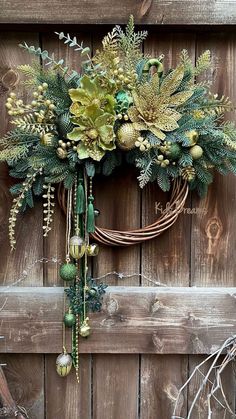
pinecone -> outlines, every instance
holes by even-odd
[[[195,177],[195,171],[194,167],[190,166],[188,166],[184,168],[181,171],[181,175],[183,179],[188,181],[188,182],[192,181]]]

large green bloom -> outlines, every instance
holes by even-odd
[[[73,102],[70,108],[71,113],[76,116],[80,116],[85,111],[88,106],[95,105],[106,112],[114,114],[115,113],[114,108],[116,102],[114,97],[108,92],[106,88],[101,86],[101,82],[96,76],[93,80],[86,75],[84,75],[80,81],[80,87],[74,89],[70,89],[69,92],[70,97]]]
[[[79,142],[77,149],[78,155],[81,160],[89,157],[99,162],[105,154],[106,151],[112,151],[115,147],[115,138],[113,128],[115,118],[112,114],[105,112],[94,104],[86,107],[83,113],[79,116],[72,118],[72,122],[78,126],[73,129],[67,136],[71,141]]]

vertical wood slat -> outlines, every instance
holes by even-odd
[[[139,355],[120,355],[117,357],[110,355],[93,355],[93,419],[119,419],[127,415],[131,419],[137,419],[139,363]],[[111,177],[102,177],[96,180],[94,185],[95,199],[95,205],[100,211],[100,215],[97,221],[98,225],[110,228],[124,229],[137,228],[140,226],[140,193],[134,171],[123,167],[115,170]],[[140,246],[133,246],[129,248],[112,248],[101,246],[99,256],[93,260],[93,277],[100,276],[112,271],[121,272],[125,274],[140,273]],[[110,285],[122,285],[126,286],[133,285],[139,285],[139,277],[119,279],[112,275],[101,280]],[[103,33],[96,33],[93,40],[93,53],[100,47],[102,37],[107,33],[106,29]]]
[[[42,218],[40,208],[40,204],[36,204],[34,209],[28,211],[26,215],[19,214],[16,231],[17,245],[15,252],[10,252],[8,237],[8,222],[9,212],[11,205],[11,196],[8,190],[10,184],[18,182],[9,180],[8,173],[5,165],[1,164],[0,177],[1,181],[0,186],[0,196],[5,204],[1,206],[0,219],[1,223],[0,238],[1,247],[0,260],[1,284],[7,284],[7,281],[14,282],[22,273],[25,268],[43,255],[43,250],[41,230],[42,226]],[[5,134],[11,127],[5,106],[5,102],[8,95],[13,87],[14,91],[18,92],[19,96],[27,100],[28,95],[26,90],[19,82],[19,78],[14,86],[11,83],[12,78],[8,76],[12,70],[17,73],[17,65],[24,64],[31,62],[31,57],[17,46],[24,39],[29,43],[38,44],[38,35],[35,33],[20,33],[6,32],[1,34],[0,51],[0,104],[1,122],[0,135]],[[28,272],[29,276],[21,285],[38,285],[42,284],[43,274],[42,265],[38,263]],[[7,84],[4,80],[7,79]]]
[[[91,355],[80,355],[80,384],[77,383],[76,376],[74,371],[67,377],[63,379],[57,375],[55,368],[56,357],[51,355],[46,355],[45,360],[45,398],[47,419],[62,419],[66,418],[71,419],[78,417],[89,419],[91,414]],[[48,258],[54,257],[63,260],[65,256],[65,215],[56,203],[53,225],[48,237],[44,241],[44,256]],[[48,50],[49,54],[55,53],[55,59],[59,59],[63,57],[67,66],[78,71],[81,66],[81,62],[80,53],[69,47],[63,44],[63,42],[58,40],[56,35],[47,33],[41,36],[42,48]],[[44,282],[45,286],[64,285],[58,274],[59,265],[57,264],[47,263],[44,268]],[[83,34],[84,43],[91,47],[90,37]],[[71,329],[66,329],[68,341],[71,335]],[[77,39],[81,38],[80,34],[76,33]],[[62,318],[64,313],[61,313]]]
[[[8,171],[5,165],[1,163],[0,174],[0,197],[1,201],[0,218],[0,243],[1,247],[0,258],[0,278],[1,284],[9,285],[15,281],[21,276],[23,271],[27,270],[28,276],[19,284],[22,286],[38,285],[43,285],[43,269],[42,264],[37,263],[29,271],[27,267],[43,256],[42,227],[42,220],[40,204],[36,204],[34,209],[29,210],[27,214],[19,216],[16,232],[17,242],[17,246],[15,251],[11,253],[8,240],[8,222],[9,212],[11,205],[11,196],[8,190],[9,186],[14,183],[8,178]],[[23,405],[29,412],[32,419],[44,419],[44,379],[43,375],[44,367],[44,357],[40,355],[30,355],[26,356],[22,355],[1,356],[1,362],[6,362],[7,366],[4,368],[13,396],[18,404]],[[1,116],[0,135],[3,135],[11,128],[5,106],[6,99],[12,88],[23,98],[28,99],[27,90],[20,84],[18,79],[16,85],[8,73],[12,70],[17,73],[17,65],[24,64],[31,62],[31,57],[17,46],[23,39],[27,42],[37,45],[39,41],[37,33],[24,33],[6,32],[1,33],[0,52],[0,110]]]
[[[37,354],[29,354],[25,355],[23,354],[13,355],[1,354],[1,363],[7,363],[6,367],[3,367],[10,391],[14,400],[18,406],[25,407],[30,418],[31,419],[45,419],[44,402],[44,356]]]
[[[234,209],[236,201],[235,180],[232,175],[225,177],[215,173],[214,182],[210,187],[206,198],[201,200],[194,194],[193,205],[205,211],[206,215],[202,216],[198,214],[192,216],[192,227],[191,240],[192,244],[191,261],[191,286],[235,286],[235,236],[236,222],[234,214]],[[236,43],[235,37],[230,33],[214,32],[197,33],[196,48],[197,56],[207,49],[211,50],[213,66],[207,73],[207,79],[213,82],[211,90],[221,95],[229,96],[235,104],[236,98],[235,67],[236,63],[235,59]],[[235,376],[232,363],[223,373],[224,392],[233,411],[235,406]],[[194,415],[198,415],[199,419],[204,419],[207,411],[206,399],[207,389],[200,395]],[[191,383],[188,395],[188,409],[190,407],[199,385],[199,381],[203,379],[197,373]],[[212,417],[228,419],[232,417],[216,402],[212,405]],[[190,372],[203,360],[203,356],[189,356],[189,363]],[[235,121],[235,114],[227,114],[231,119]],[[206,373],[206,367],[201,370]]]
[[[171,286],[189,286],[190,253],[191,249],[190,240],[191,218],[187,215],[181,214],[175,224],[167,232],[156,239],[146,243],[142,249],[142,273],[148,277]],[[171,417],[174,402],[178,388],[187,380],[188,366],[188,357],[142,355],[141,368],[141,419],[152,419],[158,412],[159,418],[167,418]],[[163,33],[160,32],[155,34],[149,34],[149,38],[145,43],[144,50],[145,52],[157,57],[162,53],[166,56],[164,61],[166,68],[175,66],[178,60],[178,56],[182,49],[188,49],[191,59],[195,59],[195,33],[190,33],[186,39],[186,33],[176,32]],[[161,192],[156,183],[146,186],[143,192],[142,200],[143,204],[142,209],[142,216],[143,224],[154,220],[157,216],[155,213],[155,202],[161,204],[164,208],[168,199],[165,194]],[[186,414],[187,408],[187,393],[185,392],[180,404],[178,414],[182,416]],[[189,195],[185,205],[187,207],[191,207],[191,200]],[[155,397],[151,397],[153,392],[149,389],[155,389]],[[150,285],[147,281],[143,281],[142,285]]]
[[[93,386],[94,390],[93,411],[93,419],[120,419],[126,417],[130,419],[138,419],[138,384],[139,378],[138,359],[138,355],[115,355],[105,354],[94,357],[94,373]]]

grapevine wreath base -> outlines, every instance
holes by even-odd
[[[99,242],[104,245],[115,246],[128,246],[138,244],[154,238],[158,236],[173,225],[182,211],[188,195],[189,190],[187,182],[183,182],[180,178],[173,181],[170,199],[168,203],[168,211],[164,211],[162,215],[152,224],[142,228],[133,230],[114,230],[101,227],[95,226],[95,231],[89,235],[97,242]],[[62,184],[58,189],[58,201],[60,206],[66,214],[67,203],[66,191]]]
[[[163,55],[156,58],[141,53],[141,46],[148,32],[135,32],[132,16],[124,30],[118,25],[104,38],[100,49],[91,58],[90,49],[68,34],[57,33],[59,39],[81,55],[81,71],[67,67],[62,59],[57,60],[45,50],[25,44],[19,46],[37,58],[33,63],[19,66],[19,70],[24,76],[23,84],[27,86],[28,96],[33,96],[26,103],[12,91],[7,98],[6,107],[13,127],[0,141],[0,161],[7,161],[10,175],[19,180],[11,189],[13,200],[9,221],[9,236],[11,248],[16,246],[15,229],[18,213],[34,206],[34,199],[38,196],[43,198],[43,235],[47,236],[50,231],[54,213],[55,187],[59,185],[58,199],[66,215],[65,262],[61,264],[59,274],[65,285],[65,310],[63,320],[63,352],[57,357],[56,366],[59,375],[66,376],[74,365],[79,380],[78,336],[87,338],[91,331],[88,312],[100,310],[106,285],[95,281],[89,274],[89,261],[99,253],[98,242],[110,246],[127,246],[155,238],[172,226],[183,208],[189,190],[195,190],[203,197],[213,179],[213,169],[225,175],[231,172],[236,173],[236,128],[234,124],[223,119],[224,113],[234,109],[229,99],[211,93],[208,81],[198,81],[198,77],[211,66],[210,51],[204,51],[193,64],[186,50],[180,52],[177,67],[165,69]],[[97,174],[103,175],[104,183],[118,165],[131,164],[139,171],[138,181],[141,188],[152,181],[165,192],[171,191],[170,207],[156,222],[141,229],[126,231],[119,231],[96,226],[96,216],[99,212],[94,208],[93,179]],[[65,348],[65,327],[71,328],[72,344],[71,355]]]

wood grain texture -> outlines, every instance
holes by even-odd
[[[94,356],[93,377],[94,392],[93,395],[93,419],[120,419],[127,416],[130,419],[137,419],[138,415],[138,393],[139,371],[137,367],[138,363],[138,355],[117,355],[106,354]]]
[[[144,244],[142,248],[142,260],[141,269],[143,274],[160,282],[173,286],[189,286],[190,239],[191,217],[192,216],[182,213],[174,225],[162,235]],[[164,63],[166,69],[176,65],[181,50],[187,49],[194,62],[195,54],[195,34],[189,34],[187,38],[185,33],[171,31],[164,35],[159,32],[151,32],[148,39],[145,43],[144,52],[158,58],[162,53],[165,56]],[[159,208],[164,210],[170,196],[162,191],[155,181],[145,187],[142,194],[142,226],[149,224],[155,220],[161,215]],[[189,196],[184,207],[191,208],[191,201]],[[143,280],[141,285],[150,285],[147,281]]]
[[[25,407],[29,415],[30,419],[45,419],[44,408],[44,367],[43,369],[44,361],[43,356],[39,354],[16,354],[18,355],[10,354],[1,354],[1,362],[8,364],[4,368],[4,372],[12,395],[17,405]]]
[[[235,378],[234,367],[231,362],[225,369],[222,375],[222,385],[229,405],[234,412],[235,410]],[[210,375],[209,380],[203,388],[198,399],[195,407],[193,411],[192,417],[196,417],[198,419],[207,419],[207,402],[206,398],[211,388],[211,384],[214,380],[215,376],[214,372]],[[200,368],[201,374],[198,372],[191,381],[189,386],[188,397],[188,408],[189,410],[193,399],[202,383],[203,378],[204,378],[202,374],[206,374],[210,366],[210,362]],[[212,399],[211,407],[212,409],[212,418],[217,418],[232,419],[232,415],[226,412],[222,405],[224,405],[224,401],[222,395],[220,391],[216,392],[216,397],[222,404],[218,403],[216,399]],[[204,361],[204,357],[199,355],[192,355],[190,361],[190,374],[193,370],[200,362]],[[218,366],[222,361],[222,357],[218,360]]]
[[[80,384],[77,382],[74,369],[67,377],[62,378],[57,374],[55,366],[56,356],[54,355],[47,355],[45,361],[45,408],[47,415],[47,419],[71,419],[78,418],[89,419],[91,416],[91,387],[89,379],[91,375],[91,368],[90,355],[80,355]]]
[[[142,248],[142,263],[141,268],[144,275],[149,278],[154,278],[158,281],[173,286],[189,286],[190,261],[191,245],[190,247],[191,225],[191,216],[186,214],[182,213],[172,228],[156,239],[146,243]],[[170,418],[172,409],[174,397],[178,387],[186,380],[188,368],[188,355],[182,357],[163,355],[155,356],[143,354],[141,364],[141,415],[142,419],[150,419],[158,415],[162,418]],[[177,64],[179,55],[182,49],[187,49],[194,63],[195,55],[195,32],[187,35],[183,32],[174,30],[163,33],[150,30],[148,38],[144,45],[144,51],[152,56],[157,57],[164,53],[165,58],[164,61],[165,69],[174,67]],[[161,214],[160,210],[156,213],[155,209],[160,208],[165,209],[165,206],[169,199],[168,194],[162,192],[155,182],[145,187],[142,196],[142,220],[143,226],[153,220]],[[178,413],[184,414],[187,410],[187,399],[186,393],[181,401],[181,405]],[[190,194],[185,204],[185,208],[191,208],[191,197]],[[141,284],[148,286],[151,283],[144,279]],[[153,392],[149,389],[155,389],[155,397],[152,397]]]
[[[109,287],[107,293],[104,298],[102,312],[90,315],[93,332],[88,340],[80,340],[80,353],[177,353],[181,354],[200,353],[212,353],[229,336],[235,333],[236,320],[235,309],[235,288],[186,288],[116,287]],[[63,289],[55,287],[47,288],[30,288],[24,287],[13,290],[2,287],[0,291],[1,308],[1,334],[5,335],[5,339],[0,344],[0,352],[17,352],[56,353],[61,351],[61,318],[63,298]]]
[[[178,389],[187,379],[188,373],[188,366],[186,362],[186,356],[168,355],[163,355],[159,356],[153,355],[146,355],[142,358],[141,367],[141,392],[140,397],[141,401],[140,416],[142,419],[165,418],[171,418],[171,414],[173,413],[173,406],[177,395]],[[187,408],[187,394],[184,393],[180,400],[179,407],[177,414],[182,417],[185,417]]]
[[[41,0],[39,8],[37,0],[32,0],[30,3],[26,0],[21,1],[20,8],[18,0],[1,0],[0,3],[1,12],[0,23],[42,23],[47,24],[51,23],[56,24],[62,23],[73,24],[78,24],[125,23],[130,14],[134,14],[137,23],[168,25],[166,24],[181,25],[196,25],[201,24],[216,25],[229,24],[231,25],[236,23],[236,12],[234,0],[224,0],[220,1],[208,0],[176,0],[172,1],[158,0],[122,0],[111,5],[110,0],[70,0],[66,2],[62,0],[52,0],[50,3],[45,0]]]
[[[191,240],[192,244],[191,261],[191,284],[198,286],[234,286],[236,269],[235,258],[236,235],[235,237],[236,221],[235,215],[236,200],[235,177],[232,175],[224,177],[214,172],[214,181],[210,188],[206,198],[201,201],[195,193],[194,198],[193,205],[201,210],[198,215],[193,215],[192,220],[192,235]],[[234,103],[236,99],[235,69],[236,63],[235,55],[236,49],[236,39],[231,33],[217,32],[198,34],[197,41],[197,55],[207,49],[211,49],[212,55],[213,67],[207,74],[207,79],[213,82],[212,90],[219,93],[219,96],[223,94],[230,97]],[[235,120],[235,113],[226,115],[229,119]]]
[[[0,236],[1,249],[0,258],[0,280],[1,284],[7,284],[14,282],[18,279],[23,270],[27,270],[27,266],[32,264],[35,260],[43,256],[42,225],[42,212],[39,204],[36,204],[35,208],[23,215],[19,215],[16,231],[17,247],[15,251],[11,253],[8,240],[8,222],[9,212],[11,205],[11,196],[8,190],[9,186],[15,181],[9,179],[7,170],[5,166],[1,164],[0,175],[0,198],[4,205],[1,205],[0,214],[0,225],[1,223]],[[7,96],[12,89],[18,93],[20,97],[27,100],[28,96],[27,90],[19,82],[19,78],[9,77],[9,74],[17,74],[17,65],[24,64],[31,62],[31,57],[17,46],[24,39],[30,43],[38,44],[38,35],[34,33],[21,33],[5,32],[1,33],[0,52],[0,103],[1,123],[0,134],[3,135],[10,127],[9,120],[6,112],[5,103]],[[31,269],[29,277],[24,280],[24,285],[39,285],[43,283],[43,270],[41,264],[37,264]]]
[[[65,236],[66,232],[65,219],[66,219],[65,215],[59,206],[55,198],[55,208],[52,226],[52,229],[49,234],[44,240],[44,256],[47,258],[56,258],[62,260],[65,258]],[[70,48],[58,39],[57,35],[53,34],[41,34],[41,42],[42,48],[47,50],[50,55],[54,52],[56,61],[63,58],[70,70],[81,71],[81,55],[72,48]],[[44,286],[64,285],[58,274],[59,266],[50,263],[45,265],[44,270]],[[84,39],[84,45],[91,47],[91,37],[87,34],[71,33],[71,36],[77,36],[78,39]]]
[[[125,229],[140,228],[140,196],[141,196],[136,177],[136,173],[126,165],[118,168],[113,172],[111,176],[104,176],[96,177],[94,184],[95,207],[100,210],[100,215],[96,220],[96,224],[103,227],[120,230]],[[93,275],[96,277],[112,271],[121,272],[125,274],[140,273],[140,246],[136,245],[128,248],[117,248],[105,246],[101,246],[99,254],[93,261]],[[126,278],[119,280],[116,275],[111,275],[104,281],[110,285],[139,285],[139,277]],[[97,34],[94,34],[92,40],[92,47],[93,53],[101,47],[101,41],[108,31],[104,29]]]

